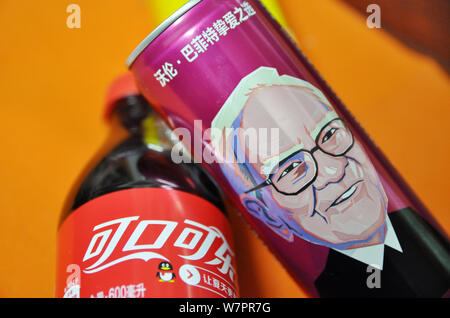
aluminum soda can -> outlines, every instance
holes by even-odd
[[[448,237],[350,113],[262,4],[255,0],[194,0],[187,3],[156,29],[133,51],[127,62],[143,95],[154,105],[179,136],[183,146],[173,149],[172,158],[175,162],[181,149],[186,148],[194,154],[195,162],[204,164],[252,228],[278,258],[292,276],[315,297],[340,296],[417,296],[440,297],[448,293],[450,282],[450,251]]]

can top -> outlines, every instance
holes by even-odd
[[[154,40],[177,20],[181,17],[187,12],[203,0],[191,0],[185,4],[179,9],[165,20],[153,31],[134,49],[127,59],[126,64],[129,69],[135,61],[140,55]]]

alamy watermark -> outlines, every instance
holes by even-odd
[[[226,128],[222,130],[215,128],[208,128],[202,133],[202,120],[194,120],[194,132],[192,137],[191,131],[186,128],[178,128],[173,131],[175,143],[171,152],[171,158],[174,163],[205,163],[209,164],[216,163],[235,163],[242,164],[249,163],[251,164],[265,162],[265,166],[262,168],[272,170],[276,168],[277,160],[271,160],[271,158],[279,158],[280,142],[280,128]],[[193,158],[186,154],[191,153],[195,154]]]
[[[381,28],[381,9],[379,5],[377,4],[370,4],[369,6],[368,4],[366,11],[367,13],[371,13],[368,17],[366,21],[366,23],[367,27],[372,29],[375,28]]]
[[[367,277],[366,284],[369,289],[377,289],[381,288],[381,270],[375,267],[369,265],[367,268],[366,272],[371,274]]]
[[[69,4],[66,8],[66,13],[70,13],[69,14],[66,19],[66,26],[71,29],[80,29],[81,27],[81,9],[79,5],[77,4]]]

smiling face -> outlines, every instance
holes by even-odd
[[[258,147],[250,145],[240,136],[244,152],[251,158],[259,158],[251,165],[259,173],[262,180],[269,179],[271,185],[256,191],[269,191],[271,197],[287,218],[293,219],[298,226],[305,232],[321,241],[346,248],[353,248],[380,243],[384,236],[384,230],[387,200],[375,170],[368,158],[345,124],[339,119],[333,109],[325,104],[307,88],[294,86],[271,86],[259,88],[253,92],[244,107],[242,113],[241,127],[245,130],[249,128],[279,128],[279,153],[275,156],[263,155],[271,152],[273,140],[269,139]]]

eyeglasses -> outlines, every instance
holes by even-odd
[[[320,151],[328,155],[335,157],[341,157],[347,154],[352,148],[354,144],[354,136],[348,127],[342,120],[338,118],[327,123],[320,131],[316,138],[315,142],[316,146],[310,150],[299,150],[280,162],[275,172],[270,174],[264,182],[253,188],[245,192],[247,194],[261,189],[268,186],[273,186],[276,191],[285,195],[296,195],[308,188],[317,178],[318,168],[317,162],[313,155],[316,151]]]

